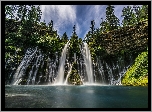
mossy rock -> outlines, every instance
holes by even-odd
[[[138,56],[135,60],[135,63],[129,68],[124,76],[123,80],[122,78],[122,83],[123,85],[132,86],[148,86],[148,51],[144,52],[143,52],[140,54]]]
[[[83,83],[81,80],[80,76],[77,72],[77,70],[72,70],[68,79],[68,84],[77,85],[82,85]]]
[[[77,66],[76,62],[73,62],[73,65],[72,70],[76,70],[77,70]],[[76,72],[78,71],[74,71]]]

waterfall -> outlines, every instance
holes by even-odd
[[[110,65],[109,67],[107,63],[106,62],[106,67],[108,71],[109,78],[109,82],[111,82],[108,84],[113,85],[114,85],[114,80],[113,71],[112,70],[114,69],[110,68]]]
[[[69,76],[72,70],[73,65],[70,65],[70,70],[69,70],[65,81],[64,84],[67,84]]]
[[[98,70],[101,76],[102,82],[104,85],[105,81],[105,76],[103,66],[104,65],[100,62],[102,61],[98,59],[97,63],[98,61]]]
[[[13,77],[13,79],[12,84],[14,85],[18,85],[22,80],[22,78],[25,74],[26,69],[28,66],[30,62],[34,57],[37,51],[37,47],[34,49],[30,49],[32,48],[27,49],[27,50],[24,57],[22,61],[18,67]]]
[[[61,85],[68,84],[68,79],[72,70],[72,62],[68,62],[70,61],[68,55],[69,57],[68,51],[70,43],[70,39],[65,45],[62,51],[61,55],[60,60],[59,60],[57,51],[54,55],[55,59],[49,56],[44,54],[42,56],[42,54],[41,50],[38,50],[38,47],[34,48],[28,48],[21,62],[17,68],[15,72],[9,72],[11,73],[9,77],[12,75],[13,76],[12,83],[14,85],[25,84],[29,85],[42,84],[50,84]],[[96,56],[96,59],[92,61],[90,51],[87,43],[83,43],[79,45],[79,46],[81,53],[77,55],[74,52],[74,60],[73,60],[76,64],[78,73],[82,82],[87,85],[95,84],[102,84],[117,85],[121,85],[121,78],[123,77],[130,65],[132,65],[132,56],[130,56],[130,58],[121,57],[115,58],[115,60],[108,61],[101,57]],[[5,62],[9,64],[9,60]],[[67,74],[66,79],[65,77],[65,73]],[[5,67],[7,68],[6,64]]]
[[[124,59],[119,58],[117,62],[117,63],[114,64],[113,62],[113,65],[111,67],[106,63],[105,63],[107,71],[108,71],[108,74],[107,74],[109,77],[108,81],[109,79],[109,85],[121,85],[121,78],[123,77],[127,70],[130,66],[131,65],[133,64],[130,62],[129,65],[125,66],[124,61]]]
[[[82,44],[84,45],[82,53],[84,59],[84,63],[86,67],[86,70],[88,81],[87,83],[89,84],[93,84],[94,82],[93,77],[93,73],[92,62],[89,48],[88,47],[87,43]]]
[[[32,81],[33,86],[35,83],[35,81],[38,69],[42,60],[42,55],[40,51],[39,52],[40,54],[37,58],[36,62],[35,66],[36,64],[36,69],[33,76]]]
[[[62,55],[61,55],[59,64],[58,73],[56,80],[54,83],[55,84],[60,84],[58,85],[62,84],[60,85],[64,84],[64,75],[65,65],[64,67],[65,63],[66,56],[68,45],[69,47],[69,40],[65,45],[63,50],[62,51]]]

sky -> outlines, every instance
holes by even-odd
[[[66,32],[69,38],[69,40],[72,35],[73,30],[73,26],[76,25],[76,33],[78,36],[78,37],[83,39],[90,29],[91,25],[91,21],[94,20],[95,22],[95,28],[99,28],[100,27],[100,23],[103,21],[101,19],[102,17],[104,21],[106,17],[106,5],[41,5],[41,7],[40,7],[42,12],[41,21],[42,21],[46,20],[44,21],[48,24],[51,20],[53,20],[53,24],[54,30],[56,30],[60,37],[62,36],[64,32]],[[123,18],[121,17],[122,11],[123,8],[129,6],[127,5],[113,5],[115,8],[114,7],[115,13],[113,13],[117,16],[121,23]]]

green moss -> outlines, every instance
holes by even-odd
[[[143,52],[140,54],[138,56],[135,60],[135,63],[129,68],[124,76],[123,80],[122,78],[122,83],[123,85],[134,86],[148,86],[148,51],[144,52]]]
[[[70,75],[68,79],[68,84],[77,85],[82,85],[83,83],[81,80],[80,75],[78,73],[77,68],[76,70],[77,66],[76,62],[73,62],[72,72],[71,70]]]
[[[76,70],[72,70],[68,79],[68,84],[77,85],[82,85],[83,84],[81,80],[80,76],[77,72]]]

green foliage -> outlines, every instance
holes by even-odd
[[[143,5],[141,8],[139,16],[140,20],[140,21],[147,20],[148,20],[148,5]]]
[[[130,7],[132,6],[127,6],[126,8],[124,7],[122,11],[122,17],[124,17],[124,19],[122,21],[122,25],[125,26],[132,25],[136,23],[136,18],[135,13],[134,13],[132,8]]]
[[[133,5],[133,9],[135,13],[136,17],[136,22],[137,24],[140,20],[140,16],[141,8],[139,6],[135,5]]]
[[[74,24],[73,31],[73,35],[77,35],[76,32],[76,26]]]
[[[102,33],[108,31],[108,27],[107,29],[108,25],[107,21],[103,21],[103,17],[102,19],[101,17],[102,21],[100,25],[100,32]]]
[[[61,41],[65,43],[67,43],[68,39],[68,37],[66,33],[66,31],[61,38]]]
[[[80,75],[79,75],[77,70],[77,66],[76,62],[73,62],[72,66],[73,64],[72,69],[72,70],[68,79],[68,83],[74,85],[82,85],[83,84],[81,80]]]
[[[95,22],[94,21],[95,20],[91,21],[91,27],[90,27],[91,29],[91,33],[93,36],[95,28],[94,29]]]
[[[116,29],[118,29],[118,26],[120,26],[119,20],[114,14],[114,6],[110,5],[108,5],[106,9],[106,22],[108,23],[107,26],[107,30],[110,31]]]
[[[74,55],[75,52],[77,57],[78,56],[79,58],[80,54],[80,50],[79,46],[82,42],[82,39],[78,38],[78,37],[75,31],[75,24],[73,28],[73,33],[70,40],[70,44],[69,48],[70,46],[69,55],[69,59],[70,61],[73,60],[72,58]]]
[[[37,41],[37,45],[42,49],[45,51],[48,51],[49,48],[49,52],[55,53],[58,49],[59,47],[59,43],[58,39],[54,37],[47,34],[45,36],[41,36],[39,40]]]
[[[6,20],[5,18],[6,22],[5,21],[6,26],[5,31],[6,35],[6,39],[9,38],[11,39],[12,37],[12,42],[16,45],[25,49],[34,45],[38,39],[38,30],[35,30],[34,26],[36,26],[40,20],[41,15],[40,6],[35,7],[34,5],[9,5],[11,6],[6,6]],[[17,13],[15,18],[14,14],[13,16],[12,15],[13,13]],[[12,19],[7,19],[11,16],[13,17],[14,18]],[[13,36],[12,36],[15,32],[16,34]],[[28,45],[27,43],[28,40]],[[16,18],[16,22],[15,20]],[[13,29],[15,30],[12,30]]]
[[[143,52],[139,55],[138,56],[135,60],[135,62],[127,71],[123,79],[122,80],[122,84],[124,85],[139,86],[147,86],[148,84],[148,51],[144,52]]]
[[[5,18],[8,17],[6,18],[11,18],[11,19],[15,17],[13,13],[16,11],[12,10],[13,9],[12,6],[6,5],[5,6]]]
[[[142,5],[142,7],[141,7],[134,5],[133,8],[130,6],[124,7],[122,11],[122,17],[124,17],[123,22],[122,20],[122,25],[125,26],[131,25],[138,24],[138,22],[148,19],[148,5]]]

